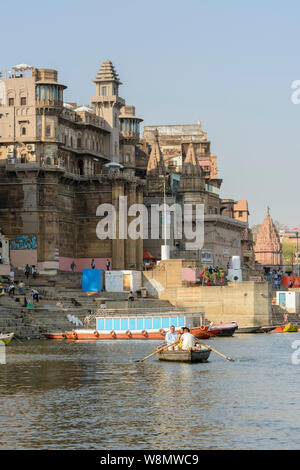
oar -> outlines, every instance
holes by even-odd
[[[208,349],[223,357],[227,360],[233,362],[234,362],[234,359],[231,358],[219,352],[215,349],[203,343],[199,343],[201,344],[207,348]]]
[[[134,361],[137,362],[143,362],[147,359],[166,349],[177,344],[177,341],[171,344],[169,344],[157,350],[153,353],[140,360]]]

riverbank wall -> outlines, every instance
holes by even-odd
[[[256,282],[250,281],[229,283],[225,286],[186,286],[182,274],[184,269],[185,275],[188,267],[185,260],[168,260],[160,263],[157,269],[143,272],[143,284],[151,295],[156,296],[160,299],[169,301],[170,303],[178,308],[183,308],[188,311],[199,310],[199,306],[205,310],[206,319],[215,323],[237,321],[240,327],[252,327],[272,324],[272,290],[270,284],[266,282]]]

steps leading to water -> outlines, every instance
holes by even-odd
[[[44,338],[44,333],[71,330],[77,327],[67,319],[67,315],[73,315],[83,322],[86,317],[95,313],[104,302],[106,306],[105,311],[108,315],[112,313],[119,314],[140,314],[170,312],[174,313],[179,310],[167,301],[154,298],[135,298],[134,302],[128,304],[128,292],[101,292],[94,295],[81,291],[81,273],[59,273],[55,278],[39,275],[36,280],[30,276],[27,280],[23,271],[15,270],[16,292],[17,294],[17,282],[21,281],[25,282],[25,295],[17,295],[11,298],[7,295],[0,297],[0,332],[7,333],[13,331],[19,338]],[[24,308],[24,296],[29,303],[33,303],[32,299],[31,288],[36,288],[40,293],[40,302],[34,302],[34,309]]]

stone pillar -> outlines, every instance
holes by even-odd
[[[127,217],[127,238],[125,241],[125,269],[136,269],[136,252],[137,240],[132,240],[129,236],[128,231],[128,227],[131,221],[135,219],[135,217]],[[136,204],[136,184],[130,184],[126,193],[127,197],[127,211],[134,204]]]
[[[115,181],[112,186],[112,203],[115,208],[116,212],[116,239],[112,240],[112,268],[115,269],[124,270],[125,264],[124,254],[124,250],[125,240],[119,238],[119,197],[124,195],[124,183],[119,181]]]
[[[45,112],[43,109],[41,117],[42,124],[41,129],[41,140],[43,141],[45,139],[46,129],[45,120],[46,122],[45,116]]]
[[[139,238],[136,242],[136,262],[137,270],[143,270],[143,245],[144,243],[143,238]],[[137,203],[139,204],[143,204],[143,190],[140,186],[139,188],[138,186],[136,195]]]
[[[2,259],[2,264],[10,265],[9,252],[9,241],[4,235],[0,235],[0,240],[2,244],[2,253],[1,251]]]

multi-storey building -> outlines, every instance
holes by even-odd
[[[170,203],[191,204],[204,204],[204,244],[202,249],[197,251],[187,250],[185,240],[169,239],[171,257],[199,259],[204,264],[226,267],[232,256],[240,256],[243,263],[247,264],[248,258],[243,256],[245,243],[244,239],[248,238],[248,218],[242,220],[235,216],[235,201],[231,199],[221,199],[220,194],[222,179],[218,178],[217,157],[211,153],[211,144],[199,120],[197,125],[177,125],[145,126],[142,149],[150,154],[147,172],[147,180],[146,193],[149,200],[162,194],[162,184],[159,180],[159,175],[168,175],[169,187],[165,190]],[[159,256],[160,245],[162,241],[155,243],[150,240],[145,240],[144,245],[154,256]],[[247,245],[251,251],[251,240]]]
[[[142,266],[142,242],[122,239],[110,240],[98,240],[96,233],[96,227],[99,220],[96,215],[97,207],[104,203],[112,203],[118,212],[118,197],[126,194],[131,201],[142,201],[143,182],[131,170],[134,165],[135,146],[138,139],[138,124],[142,119],[134,118],[134,136],[124,132],[120,137],[119,116],[123,108],[123,122],[126,115],[125,101],[119,95],[120,81],[111,61],[104,61],[96,77],[96,95],[92,97],[90,106],[78,106],[74,103],[64,103],[63,95],[66,86],[58,82],[57,70],[40,69],[23,65],[17,66],[0,78],[0,226],[11,242],[10,254],[12,266],[38,265],[41,270],[68,269],[73,259],[78,269],[89,266],[94,257],[97,267],[104,267],[107,259],[113,260],[112,267],[122,269]],[[127,116],[131,123],[133,117]]]

